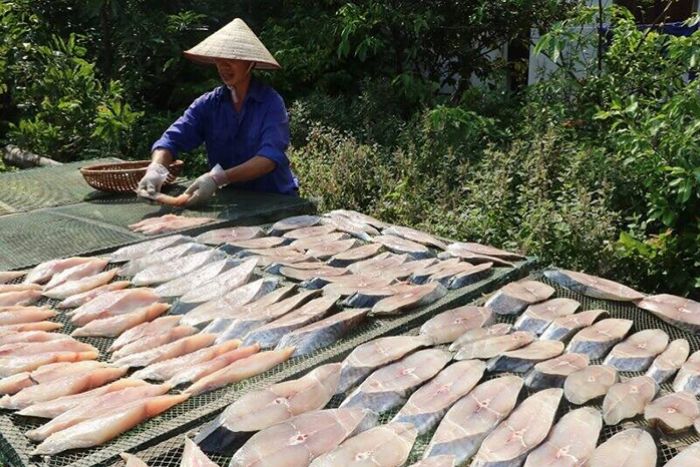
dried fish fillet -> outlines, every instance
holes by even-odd
[[[567,352],[579,353],[588,355],[591,360],[602,358],[610,349],[614,345],[622,340],[632,327],[634,321],[622,319],[609,318],[598,322],[578,332],[572,339],[567,347]]]
[[[681,367],[676,376],[673,382],[673,390],[677,392],[683,391],[687,391],[695,395],[700,395],[700,351],[695,351]]]
[[[694,422],[700,415],[700,407],[694,395],[687,392],[674,392],[658,398],[654,400],[645,407],[644,412],[645,419],[654,427],[658,427],[663,431],[667,433],[677,433],[688,429],[692,427]]]
[[[500,289],[488,299],[484,306],[492,309],[495,313],[503,315],[518,314],[528,306],[549,299],[555,292],[554,288],[541,282],[529,280],[510,283]]]
[[[499,371],[508,371],[516,373],[524,373],[533,368],[535,364],[559,356],[564,350],[564,344],[557,341],[544,341],[536,340],[531,343],[520,348],[504,352],[490,360],[487,365],[487,369],[492,372]]]
[[[238,241],[250,240],[250,239],[262,237],[264,234],[263,228],[256,226],[239,226],[206,231],[195,238],[199,242],[211,245],[219,245],[223,243],[230,243]]]
[[[662,294],[646,297],[636,303],[638,307],[648,311],[667,322],[690,330],[696,333],[700,328],[700,303],[690,299],[667,294]]]
[[[669,338],[667,334],[663,331],[658,329],[648,329],[635,333],[614,347],[604,360],[604,364],[612,366],[621,371],[631,371],[640,372],[646,370],[650,365],[655,357],[665,350],[668,344]]]
[[[494,336],[466,343],[460,347],[454,358],[457,360],[476,359],[487,359],[495,357],[504,352],[517,349],[526,346],[535,340],[535,336],[528,332],[519,331],[502,336]]]
[[[566,353],[555,358],[537,363],[527,375],[525,379],[525,383],[527,387],[534,390],[538,390],[553,387],[563,387],[565,380],[569,375],[586,367],[589,363],[589,358],[585,355],[573,353]]]
[[[655,467],[657,464],[657,450],[653,439],[649,433],[639,428],[631,428],[618,433],[597,447],[593,454],[586,464],[586,467]]]
[[[431,339],[434,344],[438,344],[451,343],[466,332],[472,329],[484,327],[491,324],[494,319],[493,314],[489,308],[467,305],[443,312],[425,322],[421,327],[419,333]]]
[[[644,298],[644,294],[636,291],[628,287],[613,281],[579,272],[560,269],[544,271],[545,276],[558,284],[574,291],[593,298],[618,301],[635,301]]]
[[[603,365],[592,365],[584,368],[569,375],[566,379],[564,385],[565,396],[568,401],[574,404],[583,404],[589,401],[605,395],[611,387],[619,381],[618,371],[613,368]]]
[[[512,325],[505,323],[499,323],[486,327],[472,329],[465,332],[456,339],[449,347],[449,351],[458,351],[463,346],[468,343],[491,337],[502,336],[510,333],[512,329]]]
[[[541,303],[529,306],[521,316],[516,321],[514,325],[514,330],[528,331],[540,336],[550,325],[555,319],[572,315],[580,307],[580,303],[575,300],[567,298],[554,298]]]
[[[616,384],[609,388],[605,396],[603,403],[603,412],[604,420],[607,425],[614,425],[625,419],[633,417],[642,413],[647,405],[654,397],[658,389],[656,382],[651,378],[647,376],[638,376]]]
[[[591,326],[597,319],[608,315],[608,312],[604,310],[588,310],[564,317],[556,318],[541,335],[541,339],[546,340],[566,341],[579,330]]]
[[[666,349],[656,358],[647,371],[646,375],[651,377],[659,384],[661,384],[673,376],[688,358],[690,350],[688,341],[684,339],[676,339],[670,343]]]

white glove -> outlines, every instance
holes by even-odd
[[[153,199],[156,194],[159,193],[169,174],[169,170],[164,166],[157,162],[151,162],[148,167],[144,176],[139,182],[136,192],[138,196],[150,199]]]
[[[185,194],[190,195],[190,197],[184,206],[189,207],[204,203],[212,197],[218,188],[224,186],[228,183],[225,172],[221,166],[218,163],[211,171],[199,177],[189,186],[185,192]]]

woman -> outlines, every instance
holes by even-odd
[[[276,91],[250,76],[252,68],[279,69],[279,64],[243,20],[237,18],[183,54],[193,61],[215,65],[224,84],[196,99],[179,119],[172,124],[152,147],[152,161],[136,192],[142,197],[155,198],[167,176],[166,166],[176,158],[179,152],[192,150],[205,143],[210,171],[200,176],[189,186],[181,200],[186,207],[204,203],[212,197],[218,188],[229,184],[247,190],[295,195],[298,191],[298,183],[292,172],[285,152],[289,143],[289,125],[284,101]]]

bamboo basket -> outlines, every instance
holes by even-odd
[[[134,161],[106,164],[99,164],[87,166],[80,169],[81,174],[89,185],[97,190],[107,192],[115,192],[119,193],[132,192],[136,189],[139,182],[146,172],[146,170],[151,161],[145,160],[143,161]],[[165,184],[169,184],[173,183],[180,173],[184,164],[182,160],[176,160],[168,166],[169,174]]]

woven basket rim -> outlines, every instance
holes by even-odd
[[[113,173],[118,173],[131,172],[145,169],[150,162],[150,160],[144,161],[129,161],[116,163],[102,164],[95,164],[83,167],[79,169],[81,173],[86,174]],[[183,160],[176,160],[168,165],[169,169],[184,165]]]

